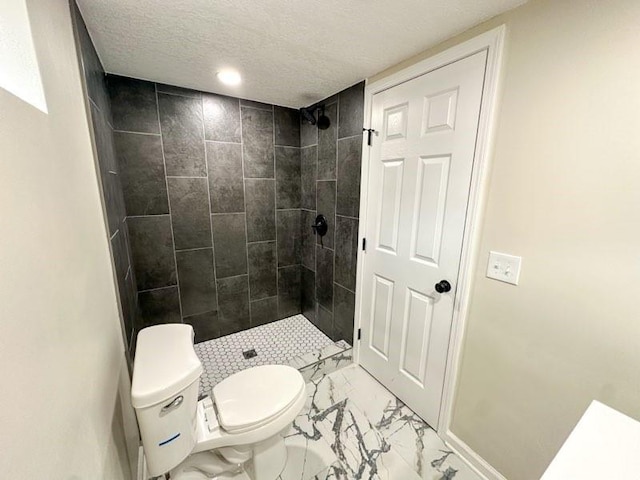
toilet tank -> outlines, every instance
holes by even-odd
[[[185,324],[164,324],[145,328],[139,332],[137,339],[131,395],[132,403],[137,417],[149,473],[153,476],[159,476],[174,468],[190,454],[196,444],[196,417],[199,381],[203,369],[193,347],[194,336],[193,327]]]

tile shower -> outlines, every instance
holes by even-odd
[[[363,82],[320,102],[332,124],[326,131],[301,120],[298,110],[114,75],[106,76],[77,9],[75,16],[97,152],[123,312],[127,344],[133,355],[136,331],[146,326],[170,322],[184,322],[193,325],[198,343],[302,314],[333,342],[353,342],[353,328],[364,88]],[[316,215],[325,214],[330,228],[321,245],[310,229]]]

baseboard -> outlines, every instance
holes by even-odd
[[[459,457],[463,461],[484,480],[508,480],[502,475],[479,455],[468,445],[448,429],[442,437],[445,442]]]

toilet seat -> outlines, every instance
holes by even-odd
[[[215,386],[212,391],[212,395],[217,411],[217,415],[220,426],[227,432],[231,434],[236,434],[254,430],[272,421],[290,408],[305,388],[304,380],[296,369],[288,366],[278,365],[266,365],[251,368],[232,375]]]

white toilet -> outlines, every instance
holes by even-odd
[[[303,407],[306,399],[305,384],[301,374],[292,367],[277,365],[258,366],[234,374],[215,386],[211,396],[198,401],[199,378],[204,370],[193,348],[194,332],[189,324],[165,324],[145,328],[138,333],[131,397],[138,419],[149,475],[159,476],[169,472],[172,480],[220,479],[232,478],[243,470],[253,480],[276,480],[286,464],[286,451],[283,436]]]

